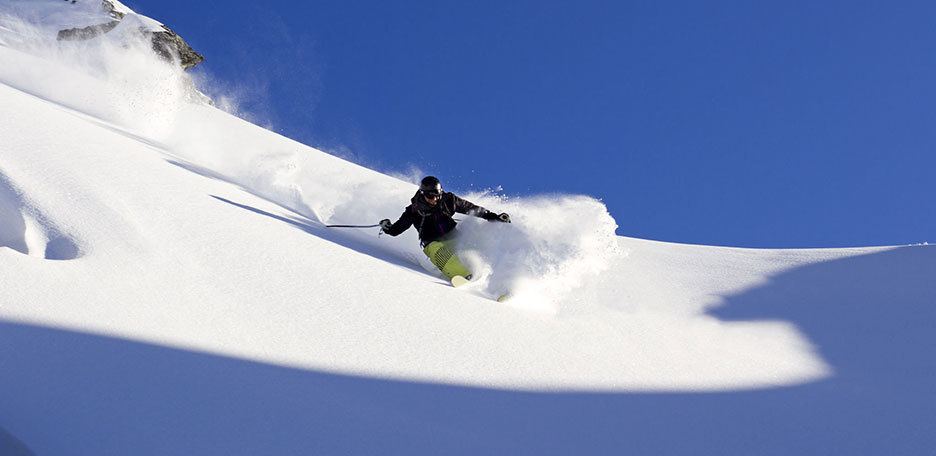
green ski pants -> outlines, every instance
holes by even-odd
[[[471,277],[471,272],[467,269],[455,254],[454,249],[455,239],[449,239],[447,240],[430,242],[423,250],[433,264],[440,269],[445,276],[450,280],[456,276],[461,276],[467,278]]]

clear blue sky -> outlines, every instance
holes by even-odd
[[[360,2],[132,0],[125,4],[170,26],[208,59],[196,71],[213,76],[218,84],[241,92],[243,106],[285,135],[320,148],[349,151],[356,162],[383,171],[405,171],[411,164],[440,177],[449,191],[495,187],[512,196],[559,192],[588,194],[602,199],[618,222],[620,235],[679,242],[754,247],[828,247],[936,242],[933,176],[936,162],[936,2],[685,2],[493,1]]]

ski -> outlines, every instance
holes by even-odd
[[[453,287],[458,288],[467,284],[470,283],[470,280],[463,276],[459,275],[456,275],[451,278],[451,282],[453,286]]]

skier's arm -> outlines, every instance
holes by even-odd
[[[491,221],[497,220],[507,222],[509,223],[509,216],[505,213],[499,215],[486,209],[486,208],[476,205],[453,194],[456,212],[476,216]]]
[[[407,208],[396,222],[386,227],[384,221],[380,222],[384,233],[393,236],[397,236],[407,230],[413,225],[414,221],[409,206]],[[389,222],[389,219],[385,219],[386,222]]]

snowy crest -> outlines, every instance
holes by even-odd
[[[92,116],[150,135],[165,135],[172,127],[176,113],[183,104],[210,101],[197,91],[192,78],[181,69],[177,62],[167,62],[154,51],[152,40],[144,32],[162,30],[160,22],[136,14],[121,5],[115,5],[115,9],[105,8],[98,2],[80,2],[73,4],[49,1],[28,2],[13,1],[0,6],[0,46],[6,46],[16,53],[17,65],[0,69],[0,80],[25,82],[29,91],[33,94]],[[89,39],[68,40],[57,38],[64,28],[93,27],[102,23],[109,24],[106,32]],[[111,14],[119,9],[122,20],[116,22]],[[42,71],[54,67],[55,71]]]

